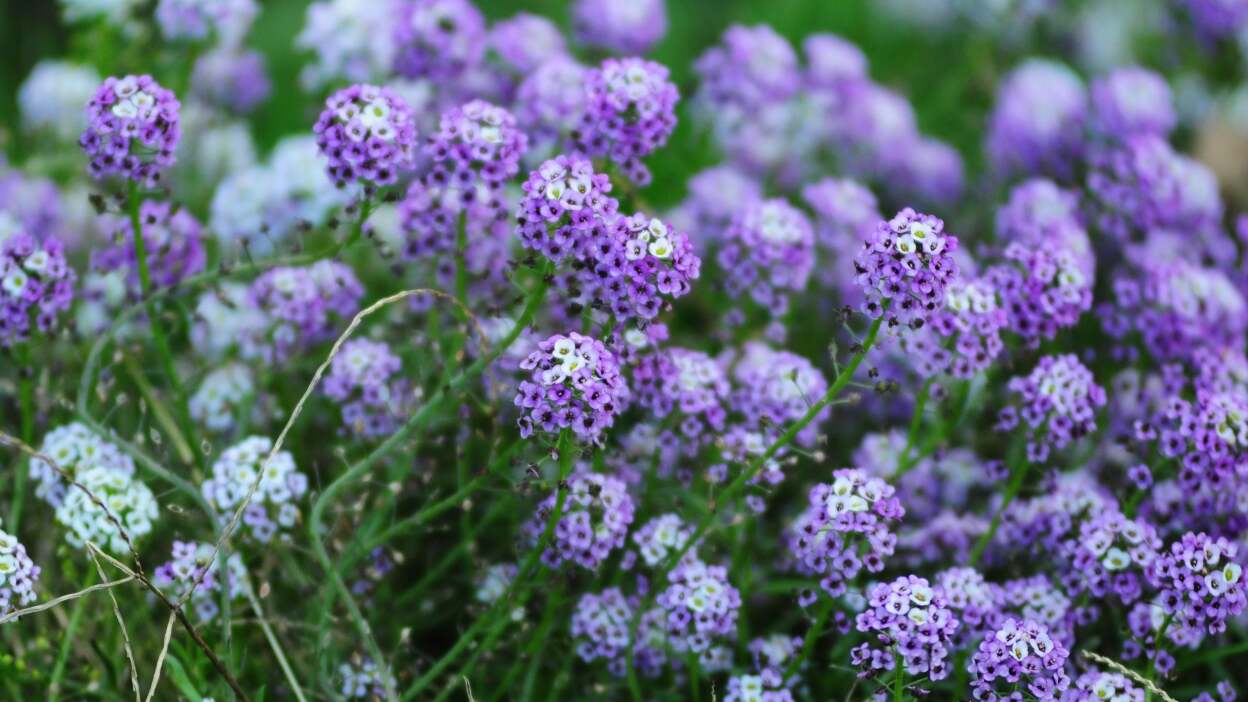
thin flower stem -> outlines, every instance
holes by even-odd
[[[17,353],[19,380],[19,397],[21,432],[21,439],[28,444],[33,443],[35,411],[34,394],[34,373],[30,363],[30,351],[28,343],[20,343]],[[24,505],[26,475],[28,470],[19,457],[13,468],[13,491],[9,513],[9,528],[14,534],[18,533]]]
[[[894,478],[898,478],[902,476],[917,463],[917,460],[911,460],[911,454],[917,446],[919,432],[921,428],[923,416],[929,397],[934,378],[928,378],[923,384],[917,396],[914,410],[909,427],[906,444],[901,454]]]
[[[800,670],[802,665],[806,662],[813,650],[815,644],[833,610],[833,601],[829,598],[824,598],[821,604],[815,620],[806,635],[799,655],[790,662],[784,672],[784,681],[788,681]]]
[[[455,257],[455,288],[456,296],[461,303],[467,304],[468,273],[466,257],[467,237],[467,211],[466,209],[459,214],[457,221]]]
[[[1011,448],[1010,463],[1012,478],[1001,504],[995,512],[988,528],[975,545],[969,557],[969,563],[970,567],[976,567],[983,553],[992,540],[1000,525],[1004,513],[1019,493],[1031,468],[1032,462],[1025,457],[1020,457],[1022,443],[1021,439],[1016,439]]]
[[[74,641],[84,613],[87,602],[87,598],[79,598],[72,609],[60,645],[59,651],[47,684],[49,702],[54,702],[58,697],[60,685],[70,653],[71,646]],[[89,590],[96,584],[97,574],[88,568],[85,581],[84,589]]]
[[[895,674],[892,695],[893,702],[904,702],[904,667],[900,654],[894,653],[895,663]]]

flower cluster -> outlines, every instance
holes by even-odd
[[[665,144],[675,127],[675,106],[680,96],[665,66],[638,58],[613,59],[609,57],[599,68],[591,70],[586,78],[587,100],[583,116],[573,135],[577,147],[588,155],[606,157],[618,165],[632,182],[645,186],[652,176],[640,160]]]
[[[906,208],[889,221],[880,221],[863,244],[855,260],[857,280],[864,296],[863,311],[873,319],[885,319],[890,330],[903,326],[919,329],[944,305],[946,288],[958,277],[959,269],[952,255],[958,244],[957,238],[944,232],[944,222],[938,218]]]
[[[634,616],[634,608],[617,587],[611,587],[599,593],[585,593],[579,599],[571,619],[571,634],[574,638],[577,654],[582,661],[606,660],[613,674],[624,675],[627,652],[630,642],[630,629]]]
[[[1005,347],[999,333],[1007,324],[1007,313],[992,282],[982,279],[967,281],[960,279],[951,283],[945,290],[944,306],[930,317],[928,328],[898,338],[898,343],[907,360],[921,377],[929,379],[943,374],[966,380],[987,369]]]
[[[1088,115],[1086,90],[1078,75],[1068,67],[1058,62],[1042,59],[1031,59],[1018,66],[1004,78],[998,90],[995,107],[989,119],[985,150],[994,167],[1003,175],[1046,175],[1062,179],[1074,176],[1074,165],[1082,158],[1084,150],[1084,131]]]
[[[689,293],[692,281],[699,277],[701,262],[687,236],[657,219],[639,213],[631,216],[617,216],[607,227],[605,234],[591,244],[585,271],[581,278],[584,291],[596,306],[600,305],[621,321],[636,319],[648,321],[657,317],[667,303]]]
[[[568,478],[568,492],[562,514],[554,528],[553,541],[542,553],[542,561],[553,568],[567,562],[573,562],[585,569],[594,570],[607,558],[611,551],[624,545],[627,531],[634,518],[634,503],[623,482],[615,477],[581,470]],[[533,543],[539,542],[559,501],[557,492],[543,500],[526,528]]]
[[[212,465],[212,476],[202,483],[201,492],[223,522],[228,522],[240,505],[246,504],[242,517],[242,523],[252,538],[261,543],[268,543],[279,530],[287,532],[294,527],[299,516],[298,502],[308,490],[307,476],[297,470],[290,452],[280,451],[269,458],[273,444],[269,437],[251,436],[226,449]]]
[[[255,383],[251,369],[240,363],[230,363],[207,373],[196,392],[187,400],[191,418],[212,432],[228,432],[241,419],[240,414],[247,405],[255,400]]]
[[[152,285],[156,289],[174,286],[189,276],[202,272],[207,264],[201,224],[190,212],[173,207],[170,203],[149,200],[142,203],[139,218]],[[124,274],[130,297],[138,300],[142,294],[140,272],[136,254],[132,221],[127,217],[105,216],[103,224],[111,240],[111,244],[94,250],[91,261],[93,271],[100,272],[120,271]]]
[[[89,159],[88,171],[92,177],[99,179],[115,175],[152,187],[158,182],[163,170],[174,164],[174,153],[181,136],[179,121],[180,104],[172,92],[162,87],[150,76],[128,75],[122,78],[108,77],[91,98],[86,109],[88,125],[78,141]]]
[[[1013,395],[1013,403],[1001,410],[996,428],[1001,431],[1011,431],[1019,425],[1020,416],[1026,426],[1027,438],[1027,459],[1033,462],[1045,462],[1052,450],[1059,450],[1096,429],[1096,411],[1107,403],[1105,390],[1095,382],[1093,375],[1073,354],[1042,357],[1036,367],[1029,375],[1012,378],[1007,387]]]
[[[827,391],[827,381],[819,370],[805,358],[789,352],[775,350],[760,342],[749,342],[744,346],[732,367],[731,378],[733,386],[729,403],[742,414],[748,427],[769,435],[778,434],[788,425],[802,418]],[[827,416],[826,407],[811,423],[797,433],[794,441],[807,448],[815,445],[820,419]]]
[[[667,32],[667,17],[663,0],[577,0],[572,9],[572,23],[577,38],[586,45],[622,54],[646,54]]]
[[[368,80],[389,74],[395,50],[394,33],[394,3],[369,0],[322,0],[308,5],[306,23],[294,41],[299,50],[315,52],[315,60],[304,67],[300,77],[305,88],[319,88],[338,82],[355,82]]]
[[[476,581],[475,599],[482,604],[492,604],[507,593],[518,573],[518,567],[513,563],[491,564]]]
[[[272,84],[268,76],[264,56],[259,51],[222,48],[205,53],[196,61],[191,78],[191,91],[193,96],[211,105],[219,106],[239,114],[250,113],[266,100],[272,92]]]
[[[532,372],[532,379],[521,382],[514,402],[523,412],[518,421],[522,436],[527,437],[535,432],[558,433],[562,430],[571,430],[581,441],[596,443],[601,441],[603,433],[614,424],[616,416],[624,410],[629,400],[629,391],[614,355],[602,342],[572,331],[567,335],[555,335],[542,342],[520,365],[521,370]]]
[[[724,702],[793,702],[793,696],[791,691],[783,686],[783,677],[779,671],[770,668],[762,671],[757,675],[746,675],[734,676],[729,679]]]
[[[340,188],[356,182],[384,186],[396,183],[400,173],[413,168],[416,154],[416,129],[411,109],[399,94],[389,88],[356,83],[331,95],[313,128],[319,150],[328,159],[327,173]]]
[[[118,556],[129,554],[133,544],[152,531],[153,524],[159,515],[158,504],[150,489],[130,473],[105,467],[88,467],[76,475],[77,484],[71,485],[55,511],[56,520],[67,529],[66,539],[73,547],[82,548],[89,542]]]
[[[1093,82],[1090,88],[1091,128],[1105,137],[1118,139],[1135,134],[1154,134],[1164,137],[1174,129],[1177,120],[1169,87],[1163,78],[1152,71],[1135,66],[1117,68]]]
[[[538,69],[546,63],[566,56],[567,52],[564,38],[558,26],[548,18],[526,12],[520,12],[507,19],[496,22],[489,30],[489,47],[505,65],[517,74],[526,75]]]
[[[364,290],[350,267],[334,261],[320,261],[307,267],[280,267],[269,270],[252,282],[247,294],[250,304],[264,313],[269,321],[264,330],[264,338],[254,343],[259,354],[267,360],[282,360],[296,350],[332,338],[337,326],[356,313]]]
[[[448,83],[460,77],[481,60],[487,41],[484,17],[470,0],[412,0],[401,4],[397,17],[392,18],[395,50],[394,68],[399,74],[411,78],[428,78]]]
[[[344,344],[333,360],[329,373],[324,378],[322,392],[341,407],[344,428],[352,435],[362,438],[387,436],[395,431],[404,417],[409,393],[403,380],[394,376],[402,370],[402,363],[387,344],[367,339],[353,339]]]
[[[980,572],[970,567],[954,567],[940,572],[936,577],[936,588],[943,598],[946,606],[953,612],[959,623],[955,638],[960,641],[983,635],[999,617],[997,609],[997,603],[992,584],[988,583]]]
[[[366,700],[382,698],[386,697],[386,689],[395,687],[395,681],[393,675],[370,659],[364,659],[357,666],[350,663],[342,663],[337,670],[342,679],[341,694],[348,699],[359,699]]]
[[[666,614],[666,628],[671,648],[678,653],[692,653],[704,658],[710,654],[716,639],[735,636],[738,611],[742,603],[739,591],[728,582],[725,566],[708,565],[696,559],[687,559],[668,572],[668,585],[658,596],[656,601]]]
[[[1143,594],[1145,585],[1144,574],[1163,547],[1155,528],[1143,521],[1130,519],[1115,511],[1094,513],[1080,525],[1078,538],[1070,541],[1064,550],[1069,550],[1070,571],[1065,580],[1068,589],[1076,595],[1086,589],[1093,597],[1106,598],[1112,594],[1126,604],[1132,603]]]
[[[782,315],[787,309],[789,296],[804,291],[815,262],[815,238],[810,222],[802,212],[781,199],[771,199],[747,206],[734,217],[724,236],[717,260],[723,272],[725,289],[732,297],[748,297],[775,315]]]
[[[99,74],[92,67],[59,60],[44,60],[37,63],[18,91],[17,98],[24,128],[30,132],[48,134],[63,142],[68,142],[82,134],[87,123],[82,108],[91,98],[100,82]]]
[[[736,167],[729,165],[718,165],[702,171],[690,177],[686,185],[688,194],[685,200],[670,215],[671,220],[682,229],[687,231],[699,250],[706,249],[719,243],[732,220],[741,210],[763,200],[762,189],[757,181]]]
[[[35,585],[39,578],[41,570],[28,556],[25,546],[14,536],[0,528],[0,617],[8,616],[20,606],[32,604],[36,598]]]
[[[66,478],[75,478],[92,468],[102,468],[132,476],[135,471],[134,460],[117,446],[103,439],[79,422],[73,422],[48,432],[43,438],[39,451],[55,463],[56,469],[42,458],[34,457],[30,462],[30,475],[36,482],[35,494],[54,508],[61,504],[70,486]],[[63,476],[56,468],[66,472],[67,476]]]
[[[245,35],[259,9],[255,0],[160,0],[156,5],[155,18],[164,37],[171,40],[203,41],[213,33],[225,44],[235,44]]]
[[[1019,621],[1008,617],[1002,625],[980,643],[969,664],[974,695],[980,699],[994,699],[998,693],[1005,694],[1024,685],[1031,696],[1042,702],[1056,702],[1063,699],[1062,693],[1070,686],[1070,679],[1063,668],[1070,653],[1059,643],[1054,642],[1044,625],[1030,620]]]
[[[171,559],[156,568],[152,578],[153,584],[165,591],[172,597],[179,600],[191,593],[190,600],[200,621],[209,622],[215,619],[220,610],[221,593],[222,587],[231,600],[241,598],[246,580],[246,572],[239,553],[231,553],[226,563],[226,576],[221,578],[221,561],[213,544],[175,540],[172,547]]]
[[[513,110],[517,122],[528,136],[532,153],[542,156],[550,154],[579,124],[587,98],[583,85],[588,69],[567,55],[557,55],[546,60],[527,74],[517,87]]]
[[[518,172],[520,158],[527,146],[527,137],[517,128],[515,118],[506,110],[482,100],[473,100],[461,106],[453,108],[442,115],[438,131],[431,136],[425,151],[434,163],[427,177],[429,183],[467,190],[479,181],[492,190],[497,190]]]
[[[36,330],[45,335],[53,332],[62,313],[70,308],[76,274],[66,260],[63,243],[53,236],[40,243],[31,234],[17,234],[0,242],[0,346],[7,347],[30,338],[32,316]]]
[[[1077,677],[1061,699],[1065,702],[1146,702],[1145,690],[1139,687],[1129,678],[1121,673],[1107,672],[1092,668]]]
[[[882,572],[886,558],[892,555],[896,546],[897,536],[892,530],[905,513],[891,485],[858,469],[842,469],[834,472],[832,484],[820,483],[810,490],[806,509],[790,529],[789,544],[799,573],[820,577],[820,586],[831,597],[839,597],[864,568],[871,573]],[[803,596],[804,602],[814,602],[814,592]]]
[[[692,535],[692,531],[677,514],[668,513],[652,519],[644,524],[633,534],[632,538],[642,559],[647,567],[663,566],[671,555],[684,549]],[[686,558],[692,557],[693,548],[686,552]]]
[[[852,179],[825,178],[803,187],[802,198],[814,213],[814,230],[820,265],[816,274],[822,284],[838,293],[845,304],[857,307],[861,302],[862,295],[855,283],[855,274],[852,255],[871,234],[876,224],[883,219],[875,196],[870,189]]]
[[[632,369],[631,386],[637,405],[646,409],[659,419],[671,416],[670,423],[678,428],[681,444],[687,451],[694,452],[724,431],[727,417],[726,405],[730,392],[728,379],[720,364],[703,352],[677,347],[670,347],[642,357]]]
[[[1213,635],[1225,631],[1228,621],[1243,612],[1248,604],[1248,582],[1243,579],[1243,567],[1237,560],[1239,545],[1223,537],[1213,537],[1203,533],[1188,532],[1160,553],[1146,568],[1146,573],[1152,585],[1159,590],[1161,606],[1166,615],[1174,618],[1176,624],[1184,628],[1202,629]]]
[[[562,155],[544,162],[530,174],[523,186],[523,196],[518,213],[516,230],[523,246],[536,251],[557,263],[569,256],[579,259],[585,257],[592,243],[605,235],[608,222],[617,215],[619,203],[609,195],[612,189],[610,181],[605,174],[595,173],[591,160],[578,156]]]
[[[906,674],[914,676],[924,676],[933,681],[943,680],[949,673],[947,658],[952,647],[952,638],[959,624],[941,592],[932,588],[925,578],[909,575],[872,587],[868,597],[868,608],[857,616],[855,626],[861,633],[875,633],[883,647],[877,648],[869,643],[862,643],[851,651],[851,662],[866,674],[892,670],[896,667],[898,656]]]

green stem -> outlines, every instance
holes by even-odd
[[[466,306],[467,302],[468,274],[466,257],[467,237],[467,211],[466,209],[458,215],[456,234],[455,263],[455,287],[457,299]]]
[[[969,557],[969,563],[970,567],[976,567],[980,558],[987,547],[991,542],[1000,525],[1004,513],[1015,498],[1019,494],[1032,465],[1031,461],[1023,457],[1020,465],[1013,465],[1019,462],[1018,455],[1023,444],[1021,439],[1017,439],[1011,451],[1011,462],[1012,479],[1003,498],[1002,503],[994,514],[989,527],[976,543]]]
[[[1147,672],[1147,679],[1149,683],[1153,683],[1155,679],[1157,670],[1156,665],[1159,655],[1165,643],[1165,636],[1173,620],[1174,614],[1172,613],[1166,616],[1161,625],[1156,636],[1153,653],[1149,660],[1149,668]],[[1151,702],[1153,697],[1152,691],[1146,688],[1145,702]]]
[[[916,398],[916,403],[909,427],[906,444],[901,454],[894,478],[898,478],[905,474],[917,461],[912,462],[910,458],[911,452],[915,449],[926,405],[930,396],[930,392],[934,379],[929,377],[923,384]]]
[[[786,682],[797,673],[813,651],[814,645],[833,610],[833,600],[825,598],[822,602],[815,621],[808,631],[803,643],[799,656],[795,657],[784,671],[784,678]]]
[[[48,701],[52,702],[58,698],[60,685],[70,653],[71,646],[76,641],[76,635],[86,608],[88,598],[80,597],[75,603],[70,615],[48,683]],[[84,588],[94,585],[97,579],[97,573],[88,567],[84,582]]]
[[[904,702],[904,666],[900,655],[895,653],[895,667],[896,673],[894,679],[892,700],[893,698],[893,702]]]
[[[33,444],[34,436],[35,404],[34,399],[35,375],[30,363],[30,349],[28,343],[20,343],[17,350],[19,381],[19,398],[21,433],[22,440],[28,445]],[[13,492],[10,506],[8,528],[13,534],[18,534],[24,505],[26,475],[29,466],[19,457],[13,467]]]

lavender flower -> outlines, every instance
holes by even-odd
[[[1093,597],[1108,598],[1111,594],[1124,604],[1131,604],[1143,594],[1145,585],[1144,574],[1162,549],[1162,542],[1152,526],[1142,521],[1129,519],[1115,510],[1090,515],[1081,525],[1078,539],[1073,539],[1063,548],[1070,560],[1070,573],[1065,580],[1072,594],[1079,594],[1086,589]]]
[[[572,22],[577,39],[588,46],[622,54],[646,54],[667,32],[667,18],[664,0],[577,0],[572,8]]]
[[[630,643],[630,630],[634,616],[634,607],[617,587],[610,587],[599,593],[584,593],[579,599],[571,620],[571,632],[576,644],[576,652],[581,661],[590,662],[601,659],[607,661],[613,674],[621,677],[625,671],[627,651]]]
[[[728,294],[734,297],[749,297],[777,317],[787,311],[789,295],[804,290],[814,264],[815,250],[814,234],[809,221],[802,212],[782,199],[770,199],[748,206],[734,217],[727,231],[717,259],[724,272],[724,281]]]
[[[516,126],[515,118],[506,110],[481,100],[473,100],[459,107],[453,108],[442,115],[439,130],[431,138],[425,150],[434,163],[428,177],[431,183],[468,190],[479,180],[491,189],[498,189],[519,170],[519,160],[527,145],[527,138]]]
[[[0,345],[7,348],[30,337],[32,317],[37,331],[46,335],[55,331],[60,317],[70,307],[76,275],[66,260],[63,243],[53,236],[40,243],[30,234],[16,234],[0,243]]]
[[[100,179],[115,175],[152,187],[159,181],[163,170],[174,164],[174,152],[180,139],[179,114],[180,104],[172,92],[162,87],[149,75],[128,75],[122,78],[108,77],[97,90],[86,107],[88,125],[78,141],[89,159],[88,172],[93,178]]]
[[[542,164],[523,185],[524,194],[517,218],[517,233],[524,247],[535,250],[557,263],[569,255],[582,260],[587,254],[591,243],[605,233],[608,222],[613,219],[618,209],[618,202],[610,196],[611,184],[606,175],[594,173],[592,162],[583,157],[562,155]]]
[[[1243,580],[1243,567],[1237,560],[1239,545],[1222,537],[1211,537],[1204,533],[1188,532],[1162,552],[1145,570],[1152,585],[1160,591],[1160,601],[1165,614],[1173,618],[1180,627],[1206,630],[1210,635],[1226,631],[1227,621],[1243,612],[1248,604],[1248,581]]]
[[[319,343],[333,337],[337,327],[359,310],[363,289],[352,270],[344,264],[332,261],[321,261],[304,268],[286,267],[274,268],[257,278],[248,289],[248,300],[272,320],[263,337],[251,343],[261,357],[276,360],[287,358],[295,349]]]
[[[1003,262],[992,267],[985,277],[998,292],[1008,313],[1005,320],[1010,330],[1020,336],[1029,345],[1036,345],[1043,339],[1052,339],[1060,329],[1072,327],[1092,305],[1094,264],[1091,259],[1090,248],[1085,235],[1081,243],[1074,243],[1074,238],[1035,247],[1018,242],[1009,244],[1002,254]]]
[[[610,311],[619,322],[634,319],[651,321],[674,300],[687,294],[700,274],[701,262],[687,236],[659,220],[638,213],[631,216],[617,216],[609,225],[606,232],[591,245],[586,268],[580,279],[588,296],[596,305]]]
[[[616,357],[600,341],[572,332],[567,335],[555,335],[540,343],[538,348],[520,364],[520,369],[532,372],[532,381],[521,381],[515,403],[523,412],[518,422],[522,436],[528,437],[535,431],[555,433],[568,428],[582,441],[597,443],[629,401],[629,390],[620,372]]]
[[[905,208],[889,221],[880,221],[855,258],[858,282],[865,299],[862,308],[872,319],[884,318],[889,328],[895,330],[902,325],[912,328],[921,328],[943,305],[947,288],[958,276],[958,266],[953,257],[958,245],[958,238],[944,233],[944,222],[938,218]]]
[[[670,646],[674,652],[696,654],[701,659],[711,654],[713,643],[718,639],[735,636],[738,612],[741,605],[740,592],[727,581],[727,569],[722,566],[707,565],[695,558],[681,562],[668,573],[668,585],[655,599],[666,614],[666,629]]]
[[[356,84],[338,91],[329,98],[314,127],[318,149],[329,159],[327,171],[339,188],[356,182],[385,186],[397,182],[399,173],[413,168],[416,148],[416,131],[413,113],[404,100],[392,89],[364,84]]]
[[[212,622],[220,611],[218,604],[221,600],[220,589],[224,586],[231,600],[242,597],[246,573],[241,557],[237,552],[231,554],[226,563],[226,577],[222,578],[220,572],[220,559],[214,557],[216,551],[212,544],[174,540],[171,559],[156,568],[152,578],[152,583],[178,601],[195,589],[190,601],[200,622]]]
[[[1077,74],[1063,64],[1043,59],[1030,59],[1016,68],[1004,78],[999,87],[995,107],[989,119],[985,149],[994,167],[1003,175],[1045,175],[1064,180],[1074,176],[1074,166],[1083,155],[1083,131],[1087,116],[1087,98],[1084,86]]]
[[[720,45],[711,48],[698,59],[694,67],[702,81],[698,101],[713,113],[723,109],[746,110],[790,97],[798,90],[801,74],[796,53],[787,40],[766,24],[749,27],[734,24],[725,31]]]
[[[1044,626],[1034,621],[1009,618],[990,636],[981,642],[968,667],[972,677],[972,691],[978,699],[990,699],[1025,685],[1028,693],[1037,700],[1044,702],[1058,702],[1071,682],[1063,667],[1070,653],[1059,643],[1055,643]]]
[[[1007,386],[1013,396],[1012,403],[1001,411],[996,428],[1000,431],[1011,431],[1019,426],[1020,415],[1026,425],[1028,461],[1045,462],[1052,450],[1059,450],[1096,429],[1096,411],[1107,403],[1104,389],[1096,383],[1092,373],[1072,354],[1042,357],[1036,367],[1029,375],[1012,378]]]
[[[868,608],[857,616],[856,629],[863,633],[874,633],[883,647],[878,649],[870,643],[863,643],[851,650],[852,664],[862,669],[862,675],[877,674],[896,669],[898,656],[905,673],[912,676],[924,676],[933,681],[943,680],[948,674],[948,657],[954,633],[959,625],[941,592],[932,588],[925,578],[909,575],[872,587],[868,599]]]
[[[70,477],[76,477],[89,469],[100,468],[131,475],[136,471],[133,459],[116,445],[104,440],[81,423],[72,422],[47,432],[40,444],[40,453],[47,456]],[[54,508],[60,506],[71,484],[52,465],[40,458],[32,458],[29,467],[31,478],[37,482],[35,494]]]
[[[252,436],[226,449],[213,464],[211,477],[205,480],[201,486],[202,495],[216,511],[223,522],[229,521],[248,495],[255,490],[243,513],[241,525],[252,538],[261,543],[269,543],[274,535],[281,531],[280,539],[287,540],[299,517],[298,502],[308,490],[307,476],[297,470],[290,452],[280,451],[267,461],[273,443],[268,437]]]
[[[1117,68],[1093,82],[1090,89],[1091,107],[1091,127],[1106,138],[1118,139],[1135,134],[1154,134],[1165,138],[1174,128],[1177,121],[1170,90],[1164,78],[1149,70],[1135,66]]]
[[[562,515],[555,526],[552,543],[541,554],[542,562],[553,568],[569,561],[589,570],[596,570],[612,550],[624,546],[626,533],[634,518],[634,506],[623,482],[614,477],[580,470],[568,478],[568,494]],[[557,495],[552,494],[541,503],[527,526],[528,537],[536,544],[544,532],[548,520],[557,503]]]
[[[36,600],[35,586],[40,576],[41,568],[34,563],[27,554],[25,546],[14,536],[0,528],[0,617],[8,616],[20,606],[32,604]]]
[[[394,60],[394,68],[399,74],[411,78],[428,78],[447,86],[481,61],[486,45],[485,21],[479,10],[468,0],[403,0],[394,21],[394,41],[397,51]]]
[[[956,280],[946,288],[944,306],[929,318],[930,324],[924,329],[898,338],[899,347],[920,377],[929,378],[946,375],[964,379],[972,378],[987,369],[1004,348],[999,332],[1007,324],[1007,314],[995,285],[988,279],[976,279],[970,281]]]
[[[858,46],[839,36],[832,34],[811,34],[804,39],[802,45],[806,66],[804,73],[804,81],[807,86],[820,89],[836,89],[849,83],[868,79],[868,64],[866,56]]]
[[[354,339],[347,342],[333,359],[330,371],[324,378],[322,392],[341,407],[344,430],[358,438],[370,438],[388,436],[396,431],[405,417],[410,393],[406,380],[395,376],[403,370],[400,358],[392,352],[387,344],[367,339]]]
[[[905,513],[891,485],[858,469],[841,469],[833,473],[833,483],[817,485],[810,490],[807,508],[789,530],[788,542],[795,559],[796,570],[803,574],[820,577],[820,586],[830,597],[840,597],[864,569],[872,573],[882,572],[885,559],[893,554],[897,538],[891,530]],[[804,605],[817,599],[813,592],[802,596]]]
[[[176,208],[169,203],[149,200],[143,202],[140,209],[140,222],[153,289],[172,287],[189,276],[202,272],[206,265],[202,226],[189,211]],[[133,227],[129,217],[105,215],[101,221],[111,240],[111,244],[97,249],[92,253],[92,270],[99,272],[122,271],[125,275],[130,297],[137,300],[142,296],[142,289],[135,249]]]
[[[573,133],[573,139],[577,147],[591,157],[606,157],[618,165],[630,180],[642,187],[650,182],[650,173],[640,160],[665,144],[676,125],[675,108],[679,94],[665,66],[638,58],[613,59],[608,58],[598,68],[590,71],[586,79],[587,103],[581,123]]]

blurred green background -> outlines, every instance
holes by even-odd
[[[909,27],[900,27],[870,9],[872,0],[668,0],[669,33],[650,56],[668,66],[686,97],[696,85],[691,65],[733,23],[768,23],[799,46],[803,36],[817,32],[835,32],[857,43],[870,59],[872,77],[908,95],[916,108],[922,132],[948,141],[961,150],[971,173],[977,172],[979,136],[997,73],[989,46],[968,45],[964,39],[926,34]],[[302,27],[309,0],[262,0],[262,12],[247,41],[266,54],[275,88],[274,96],[250,119],[257,142],[263,151],[283,135],[308,129],[312,120],[308,113],[309,97],[300,92],[298,72],[307,57],[294,49],[294,38]],[[70,42],[70,34],[59,18],[59,5],[53,0],[4,0],[0,26],[0,129],[4,130],[6,152],[15,156],[16,90],[37,60],[51,56],[67,56],[82,60],[92,55],[92,47]],[[679,132],[672,140],[673,147],[661,151],[649,160],[659,181],[650,191],[657,205],[670,204],[679,196],[668,185],[680,189],[678,174],[688,174],[718,159],[695,139]],[[478,0],[477,4],[491,21],[524,11],[545,15],[567,29],[569,10],[566,0]],[[124,72],[144,72],[144,65],[121,65]],[[145,57],[142,47],[132,47],[131,56]],[[682,120],[682,129],[691,129],[687,120]],[[152,2],[143,11],[150,16]]]

